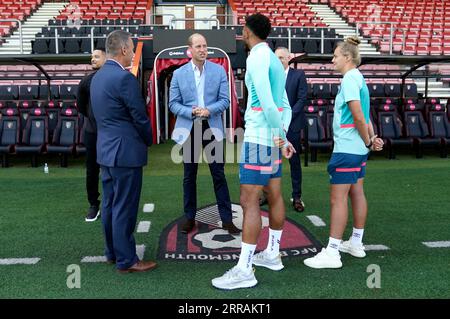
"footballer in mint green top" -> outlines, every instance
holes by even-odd
[[[341,87],[335,99],[334,115],[333,122],[334,146],[333,153],[344,153],[360,155],[365,155],[369,151],[359,134],[354,122],[352,114],[347,103],[356,100],[360,101],[362,110],[366,123],[369,124],[370,118],[370,98],[369,91],[364,78],[360,71],[356,68],[349,71],[345,74],[341,83]]]
[[[292,114],[291,110],[285,89],[285,84],[286,78],[285,71],[280,61],[264,41],[254,46],[251,50],[247,60],[247,68],[245,78],[245,82],[249,93],[246,112],[245,113],[245,125],[244,142],[249,142],[274,147],[273,137],[278,136],[286,141],[286,136],[285,131],[288,130]]]

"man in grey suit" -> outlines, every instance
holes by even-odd
[[[233,224],[230,196],[224,172],[224,161],[223,146],[224,132],[222,114],[229,106],[230,101],[229,97],[227,77],[224,68],[207,60],[208,51],[205,37],[200,34],[192,34],[188,40],[189,49],[192,55],[192,60],[175,71],[172,79],[170,88],[169,105],[171,112],[177,116],[175,127],[171,138],[178,144],[182,145],[183,153],[184,177],[183,183],[184,197],[184,212],[186,220],[182,228],[182,233],[188,233],[195,227],[195,218],[197,207],[196,180],[198,167],[198,161],[202,146],[210,151],[207,161],[213,180],[215,194],[222,223],[222,227],[232,234],[236,234],[241,231]]]

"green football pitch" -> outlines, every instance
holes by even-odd
[[[390,249],[368,251],[366,258],[358,259],[342,253],[343,268],[336,270],[317,270],[306,267],[301,257],[284,259],[285,269],[279,272],[258,268],[255,274],[259,282],[255,288],[232,291],[220,291],[211,286],[210,279],[222,274],[236,263],[229,261],[202,262],[158,260],[159,268],[148,273],[118,274],[113,266],[105,263],[80,263],[83,256],[97,256],[102,254],[104,241],[100,221],[87,224],[84,220],[87,205],[85,194],[84,164],[82,159],[70,159],[68,168],[60,168],[57,157],[48,158],[50,173],[44,175],[42,167],[31,168],[27,159],[11,158],[12,167],[0,170],[0,261],[15,258],[41,258],[36,264],[20,265],[0,264],[0,298],[109,298],[252,299],[361,298],[450,298],[450,247],[430,248],[422,242],[450,242],[450,159],[440,159],[436,153],[429,152],[423,159],[416,159],[410,154],[399,154],[396,160],[387,160],[383,154],[374,154],[368,162],[365,188],[369,206],[369,217],[364,236],[364,244],[383,245]],[[149,233],[135,233],[136,243],[146,245],[144,259],[156,259],[160,233],[170,223],[182,215],[182,165],[172,163],[170,154],[173,143],[152,146],[149,150],[149,164],[145,169],[138,222],[144,220],[152,221]],[[319,154],[319,160],[303,169],[303,196],[306,206],[304,214],[295,212],[289,202],[290,192],[289,166],[285,159],[283,170],[283,191],[288,218],[303,226],[323,245],[327,244],[329,220],[329,187],[326,167],[329,154]],[[202,164],[199,169],[198,182],[198,205],[202,206],[216,202],[207,164]],[[230,163],[225,167],[232,201],[239,202],[238,165]],[[68,289],[69,265],[79,265],[80,283],[79,288]],[[368,288],[374,268],[378,269],[379,288]],[[317,215],[326,223],[326,227],[317,227],[308,219],[307,215]],[[146,215],[142,211],[143,203],[155,203],[155,211]],[[350,222],[344,237],[351,234]]]

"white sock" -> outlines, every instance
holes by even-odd
[[[282,233],[282,230],[274,230],[269,228],[269,236],[266,251],[271,257],[275,257],[279,255],[280,242]]]
[[[361,229],[353,228],[353,230],[351,238],[351,244],[354,246],[358,246],[362,245],[362,241],[364,230],[365,229]]]
[[[247,244],[243,242],[242,241],[241,248],[241,252],[237,266],[239,268],[245,271],[248,271],[252,269],[252,258],[254,254],[257,245]]]
[[[339,246],[341,242],[341,239],[337,239],[335,238],[329,237],[329,241],[326,250],[327,248],[327,251],[333,254],[339,255]]]

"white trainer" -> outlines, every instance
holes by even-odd
[[[261,266],[276,271],[282,270],[284,267],[281,260],[281,255],[279,254],[274,257],[271,257],[265,250],[263,251],[258,253],[253,256],[253,260],[252,261],[255,266]]]
[[[304,264],[309,267],[318,269],[327,268],[340,268],[342,267],[342,263],[340,259],[340,255],[339,254],[335,255],[328,252],[326,248],[323,248],[322,251],[313,257],[305,259]]]
[[[254,270],[247,272],[242,270],[236,266],[226,272],[223,276],[212,279],[211,283],[215,287],[221,289],[230,290],[240,288],[249,288],[254,286],[258,283],[254,275]]]
[[[350,240],[346,241],[342,241],[339,247],[339,251],[346,253],[348,253],[355,257],[360,258],[364,258],[366,255],[365,250],[364,252],[365,248],[362,244],[360,245],[353,245]]]

